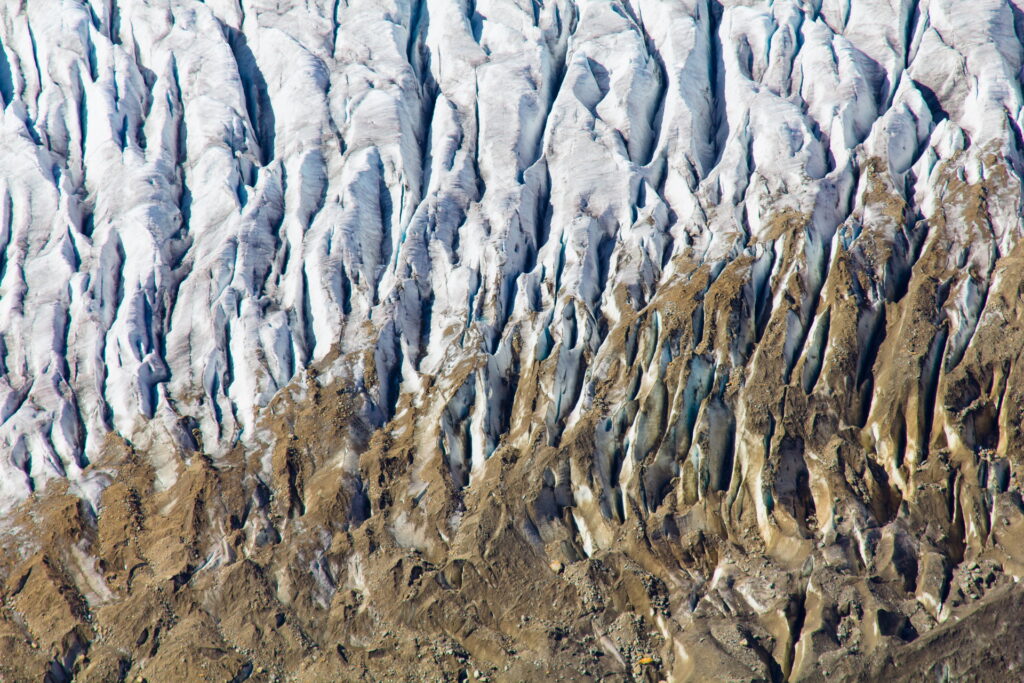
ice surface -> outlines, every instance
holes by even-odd
[[[111,431],[159,451],[200,447],[188,425],[215,456],[239,440],[253,440],[259,410],[306,366],[325,359],[365,395],[366,417],[379,424],[393,416],[398,397],[469,358],[486,357],[450,394],[443,447],[458,481],[468,483],[508,427],[517,374],[554,357],[554,372],[539,378],[546,429],[555,435],[580,418],[592,395],[610,327],[639,311],[684,262],[718,273],[738,258],[758,259],[749,304],[761,312],[786,306],[783,283],[799,280],[808,289],[787,318],[787,373],[807,354],[800,376],[809,389],[828,362],[829,321],[814,311],[833,249],[875,214],[860,199],[875,183],[923,208],[918,221],[939,216],[953,167],[967,183],[986,177],[993,154],[1021,164],[1021,44],[1014,29],[1020,9],[1009,0],[972,0],[967,22],[962,0],[736,1],[583,0],[579,2],[315,0],[288,7],[268,0],[11,2],[0,11],[0,505],[12,504],[53,476],[78,480]],[[677,424],[675,442],[711,471],[711,486],[727,486],[732,448],[720,426],[735,419],[713,391],[716,363],[741,361],[747,344],[765,332],[761,322],[737,335],[730,354],[691,366],[685,397],[667,398],[660,378],[674,352],[659,346],[634,398],[649,407],[625,422],[627,460],[647,457],[666,424]],[[954,366],[970,342],[989,286],[993,257],[970,252],[979,279],[952,291],[945,306],[957,324],[948,344]],[[778,273],[778,215],[805,216],[806,264]],[[989,216],[999,253],[1010,252],[1020,231],[1019,207],[1009,198]],[[678,472],[660,455],[646,485],[658,487]]]

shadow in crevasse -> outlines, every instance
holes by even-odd
[[[249,119],[260,147],[260,164],[264,166],[273,160],[275,140],[275,117],[264,76],[251,50],[243,33],[235,29],[226,27],[228,42],[236,62],[244,93]]]
[[[14,98],[14,91],[12,70],[2,43],[0,43],[0,95],[3,99],[3,104],[5,108],[10,105]]]

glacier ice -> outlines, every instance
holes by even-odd
[[[611,331],[624,325],[634,353],[647,354],[633,389],[615,396],[602,456],[609,487],[642,487],[651,506],[680,471],[674,448],[691,453],[700,490],[729,486],[733,454],[755,447],[729,435],[755,419],[725,396],[730,369],[745,364],[763,336],[782,335],[786,368],[810,393],[835,360],[838,336],[851,331],[866,347],[884,321],[879,305],[897,295],[917,255],[939,237],[914,234],[915,224],[943,219],[970,244],[973,223],[946,215],[952,185],[981,183],[1006,159],[1009,191],[989,200],[990,249],[967,249],[956,267],[972,269],[972,279],[952,287],[943,307],[952,327],[945,348],[947,372],[965,356],[997,274],[995,260],[1015,249],[1020,231],[1021,9],[1016,0],[976,0],[966,21],[960,0],[682,0],[552,0],[361,0],[284,4],[268,0],[9,2],[0,17],[0,506],[10,506],[53,477],[63,477],[92,498],[103,477],[84,473],[112,431],[157,454],[203,450],[215,455],[258,439],[257,420],[273,396],[315,363],[358,388],[365,418],[380,426],[396,415],[402,393],[416,394],[440,376],[452,380],[440,422],[452,479],[469,484],[506,433],[530,432],[515,400],[521,377],[537,384],[536,410],[549,446],[586,416],[603,375],[621,352]],[[848,322],[819,309],[834,287],[825,281],[887,240],[904,251],[862,291],[863,318]],[[681,351],[647,327],[630,326],[660,290],[704,281],[690,289],[692,361],[676,368]],[[732,279],[743,278],[743,310],[728,318],[699,301],[732,295]],[[882,194],[917,208],[918,215],[894,215]],[[668,395],[663,377],[679,377],[680,395]]]

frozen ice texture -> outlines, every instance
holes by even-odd
[[[542,399],[535,407],[550,444],[587,411],[607,365],[625,353],[647,354],[647,369],[636,386],[613,391],[616,425],[597,437],[598,463],[623,447],[622,481],[643,476],[650,492],[679,472],[668,446],[688,452],[711,479],[725,479],[750,409],[721,393],[729,368],[747,364],[769,318],[783,312],[785,373],[797,368],[808,392],[833,363],[829,322],[817,305],[841,252],[856,252],[867,224],[874,239],[921,249],[913,227],[942,219],[951,243],[949,262],[973,277],[952,287],[944,306],[950,336],[928,367],[955,367],[974,338],[999,257],[1017,249],[1020,235],[1022,8],[1018,0],[581,0],[345,0],[6,1],[0,12],[0,506],[12,505],[52,477],[66,477],[85,497],[94,497],[102,477],[82,474],[112,431],[155,453],[202,449],[214,455],[255,440],[260,410],[313,362],[358,388],[364,417],[379,426],[395,415],[400,392],[416,395],[432,377],[459,377],[439,410],[442,447],[455,480],[465,485],[521,417],[510,414],[520,380],[536,383]],[[746,318],[697,320],[700,334],[720,334],[686,364],[680,396],[667,395],[664,373],[679,350],[647,336],[622,345],[608,334],[676,279],[711,273],[697,296],[712,296],[716,277],[749,268]],[[868,346],[913,259],[908,255],[864,292],[856,346]],[[1002,194],[987,201],[985,248],[973,248],[975,223],[947,198],[951,179],[976,185],[1000,171]],[[894,219],[869,198],[880,192],[904,204]],[[800,240],[783,238],[792,217],[798,217]]]

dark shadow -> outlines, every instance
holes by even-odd
[[[944,108],[934,90],[914,79],[913,83],[922,96],[931,113],[933,121],[933,125],[937,125],[941,121],[949,118],[949,114]]]
[[[12,72],[7,56],[2,44],[0,42],[0,94],[3,98],[5,108],[14,100],[14,92]]]
[[[226,28],[228,42],[235,58],[244,93],[248,116],[260,147],[260,164],[266,166],[274,157],[275,131],[275,118],[264,75],[260,69],[243,33],[231,28]]]

